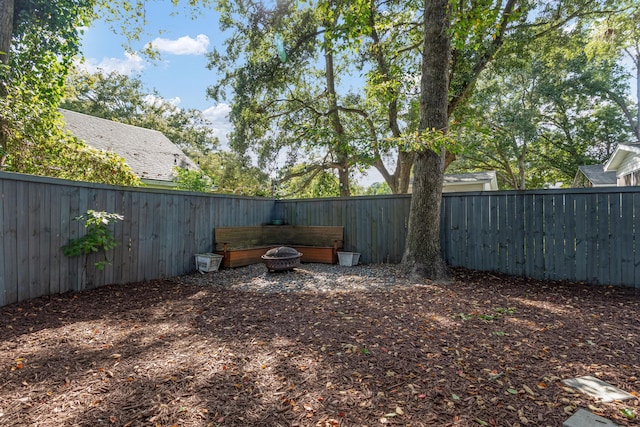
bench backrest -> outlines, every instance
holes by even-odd
[[[279,225],[273,226],[233,227],[216,227],[214,231],[215,251],[223,251],[226,243],[228,249],[242,249],[261,246],[278,245],[328,247],[334,247],[334,241],[338,241],[338,248],[342,248],[343,242],[344,226],[302,226]]]

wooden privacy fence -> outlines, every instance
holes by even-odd
[[[636,220],[640,215],[640,187],[611,188],[484,192],[443,194],[441,224],[441,245],[444,257],[449,265],[544,279],[562,279],[600,284],[608,284],[640,287],[640,231]],[[310,225],[320,222],[324,225],[343,225],[345,229],[345,249],[362,253],[362,262],[400,262],[404,247],[411,196],[379,196],[347,199],[299,200],[278,201],[274,211],[287,222],[298,225]]]
[[[344,226],[344,245],[343,250],[361,253],[360,261],[364,263],[397,263],[401,261],[404,249],[411,198],[410,194],[397,196],[381,196],[342,198],[281,200],[276,203],[274,212],[277,218],[281,218],[285,223],[299,225]]]
[[[213,227],[223,225],[234,226],[253,225],[270,221],[275,200],[232,196],[209,195],[198,193],[107,186],[16,174],[0,173],[0,306],[45,295],[113,283],[129,283],[180,275],[195,271],[194,254],[213,251]],[[124,216],[123,221],[111,226],[119,245],[108,254],[113,263],[101,271],[93,268],[93,258],[89,257],[86,270],[83,257],[69,258],[63,255],[61,248],[70,239],[84,235],[83,225],[73,219],[90,209],[118,213]]]
[[[610,188],[455,194],[448,193],[443,197],[441,243],[445,258],[450,265],[488,271],[498,271],[527,277],[640,287],[640,237],[637,220],[640,215],[640,187],[614,187]]]
[[[252,226],[268,223],[273,219],[282,219],[286,224],[344,226],[344,250],[360,252],[362,263],[399,263],[403,255],[411,195],[291,200],[281,200],[108,186],[0,172],[0,306],[44,295],[112,283],[128,283],[180,275],[195,271],[194,254],[213,251],[213,228],[220,226]],[[640,214],[640,187],[551,190],[517,192],[449,193],[443,195],[441,233],[443,255],[450,265],[532,277],[640,287],[640,237],[636,219]],[[83,257],[69,258],[62,254],[61,245],[84,234],[83,225],[72,219],[90,209],[123,214],[124,220],[112,226],[119,245],[109,253],[113,263],[101,271],[85,268]]]

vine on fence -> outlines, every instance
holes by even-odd
[[[114,213],[100,212],[93,210],[89,210],[84,214],[73,219],[85,223],[86,234],[80,238],[74,239],[70,239],[68,243],[62,247],[64,255],[71,257],[83,255],[87,255],[101,251],[104,253],[104,259],[93,263],[97,269],[102,270],[111,262],[108,258],[107,251],[116,247],[118,243],[108,225],[124,219],[122,215]]]

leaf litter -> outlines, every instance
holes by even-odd
[[[369,266],[359,270],[336,270],[334,266],[303,267],[309,271],[328,268],[338,272],[319,289],[319,283],[296,285],[291,274],[266,275],[254,267],[95,289],[40,298],[0,308],[0,424],[4,426],[326,426],[372,426],[384,424],[410,426],[558,426],[579,408],[586,408],[621,425],[638,425],[639,399],[604,404],[563,385],[560,380],[591,374],[636,396],[640,390],[640,293],[632,289],[544,281],[455,269],[451,283],[410,283],[397,274],[389,285],[365,287],[371,277],[392,266]],[[285,282],[286,291],[253,292],[246,283]]]

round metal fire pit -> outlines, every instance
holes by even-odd
[[[302,254],[293,248],[287,247],[279,247],[268,250],[266,254],[261,256],[266,266],[269,271],[278,271],[289,270],[300,266],[300,259]]]

